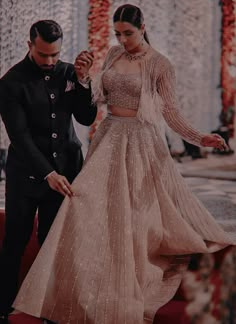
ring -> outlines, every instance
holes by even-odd
[[[62,186],[63,189],[67,189],[67,186],[65,185]]]

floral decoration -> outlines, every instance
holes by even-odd
[[[108,50],[109,46],[109,28],[110,6],[110,0],[89,0],[90,12],[89,10],[88,20],[89,26],[88,24],[89,36],[88,34],[89,42],[89,49],[93,52],[94,58],[94,62],[93,66],[91,70],[91,74],[92,76],[100,70],[106,54]],[[101,121],[104,117],[105,111],[100,111],[98,115],[94,124],[90,128],[89,139],[91,139],[94,133]]]
[[[221,61],[222,71],[221,76],[222,98],[222,104],[223,106],[221,116],[221,121],[223,125],[228,127],[231,137],[234,135],[234,121],[236,101],[236,0],[223,0],[219,2],[222,6],[222,50]]]

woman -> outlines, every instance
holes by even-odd
[[[197,199],[192,195],[178,172],[165,144],[161,136],[162,115],[171,127],[187,140],[195,145],[209,146],[224,149],[226,145],[220,136],[201,134],[188,125],[176,108],[174,89],[174,70],[168,59],[155,50],[149,45],[140,9],[132,5],[125,5],[118,8],[113,16],[115,32],[120,45],[111,48],[106,57],[103,68],[94,85],[94,102],[108,104],[108,116],[101,124],[90,146],[84,167],[72,186],[74,193],[72,198],[66,197],[47,238],[19,293],[14,305],[17,309],[35,316],[47,318],[62,324],[70,323],[103,324],[135,324],[152,323],[157,310],[172,298],[181,281],[182,275],[188,264],[190,254],[213,252],[235,243],[233,239],[229,237]]]

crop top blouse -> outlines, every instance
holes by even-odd
[[[200,132],[191,126],[180,112],[176,98],[175,91],[175,84],[176,82],[174,68],[168,59],[163,55],[156,51],[149,59],[140,61],[141,72],[136,74],[121,74],[114,70],[113,63],[124,53],[124,49],[120,46],[113,46],[109,51],[106,57],[101,71],[93,81],[93,101],[97,104],[106,104],[137,110],[137,118],[142,122],[147,122],[156,125],[157,129],[161,125],[163,116],[168,125],[183,138],[190,143],[200,146],[204,134]]]
[[[103,84],[105,92],[107,96],[107,104],[110,105],[128,109],[138,110],[139,103],[141,91],[141,78],[140,73],[134,73],[124,74],[118,72],[112,67],[106,71],[103,76]]]

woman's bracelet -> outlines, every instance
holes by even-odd
[[[88,83],[92,80],[91,79],[89,75],[84,76],[82,79],[78,79],[78,81],[82,84],[90,84]]]

